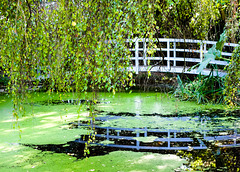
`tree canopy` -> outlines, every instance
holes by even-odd
[[[1,61],[0,66],[6,75],[10,76],[9,89],[14,96],[15,94],[14,103],[18,109],[19,101],[29,88],[33,88],[39,85],[40,78],[46,79],[49,84],[48,91],[73,91],[84,92],[88,90],[92,90],[103,89],[114,92],[123,86],[132,85],[132,74],[126,69],[130,66],[129,61],[130,52],[127,49],[126,39],[132,39],[136,37],[144,37],[152,38],[155,25],[154,14],[154,1],[143,0],[139,1],[102,1],[98,0],[80,1],[75,1],[61,0],[57,2],[42,2],[31,0],[23,0],[13,1],[3,0],[1,3],[1,26],[0,33],[1,37],[0,50]]]
[[[127,44],[126,39],[130,40],[136,38],[147,38],[151,39],[156,36],[177,37],[185,38],[208,39],[214,38],[220,35],[224,27],[228,29],[230,38],[236,42],[239,38],[235,36],[239,29],[238,18],[239,20],[238,4],[236,0],[217,1],[203,0],[199,1],[193,0],[142,0],[126,1],[116,0],[112,1],[90,0],[86,1],[82,0],[78,1],[60,0],[55,2],[51,1],[19,0],[11,1],[7,0],[0,1],[0,34],[1,38],[0,47],[0,70],[4,71],[4,74],[10,77],[8,89],[14,97],[15,111],[19,111],[21,101],[28,90],[36,88],[43,78],[48,84],[47,90],[50,92],[55,91],[75,91],[79,92],[94,91],[101,89],[112,91],[114,94],[121,87],[131,86],[133,83],[132,73],[127,70],[130,65],[130,52],[127,50],[131,43]],[[149,42],[147,46],[151,48],[153,43]]]
[[[216,1],[208,0],[162,0],[156,7],[157,10],[156,13],[157,26],[159,27],[159,37],[182,38],[217,41],[224,29],[231,31],[230,38],[232,43],[237,43],[240,39],[237,33],[239,33],[239,17],[238,0],[214,0]]]

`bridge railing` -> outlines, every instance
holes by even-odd
[[[151,68],[151,71],[156,72],[186,73],[193,74],[198,74],[196,69],[188,71],[189,68],[198,63],[202,62],[204,58],[204,54],[208,52],[208,49],[212,47],[217,41],[211,41],[184,39],[178,39],[158,38],[151,40],[145,38],[139,39],[141,38],[137,38],[133,40],[129,40],[125,41],[133,44],[129,49],[132,55],[131,60],[134,62],[130,70],[134,70],[137,75],[140,72],[145,72]],[[226,65],[228,65],[228,61],[219,60],[215,60],[210,62],[210,64],[216,64],[218,68],[214,73],[214,75],[224,76],[226,74],[223,70]],[[229,43],[225,43],[222,54],[224,58],[230,59],[231,56],[234,49],[238,44]],[[149,41],[155,42],[158,47],[151,49],[148,47]],[[207,75],[210,73],[211,69],[207,68],[200,74]],[[148,52],[152,50],[156,51],[151,57]],[[155,65],[158,61],[161,61],[161,64]]]
[[[219,134],[214,135],[209,135],[213,130],[195,129],[150,129],[146,127],[144,128],[129,128],[109,127],[105,127],[94,125],[91,120],[91,125],[86,124],[78,123],[79,128],[84,127],[88,127],[90,126],[96,130],[100,130],[95,134],[96,142],[91,143],[100,146],[114,147],[118,148],[133,149],[142,150],[140,149],[157,150],[177,150],[208,149],[204,142],[207,141],[216,141],[220,143],[218,147],[239,147],[240,145],[239,141],[240,137],[237,128],[232,129],[228,129],[220,128],[213,131],[218,132],[227,133],[223,135]],[[88,142],[84,139],[88,138],[85,136],[75,140],[75,142],[82,143]],[[150,137],[156,135],[152,140],[146,142],[140,140],[144,138],[151,139]],[[203,137],[193,137],[192,133],[198,133]],[[114,143],[102,143],[102,141],[111,141]]]

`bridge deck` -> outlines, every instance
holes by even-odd
[[[185,69],[184,70],[184,66],[171,66],[168,70],[168,67],[166,66],[155,66],[151,68],[151,72],[162,72],[177,73],[194,74],[200,74],[197,71],[197,69],[194,69],[189,71],[187,70],[191,67],[185,67]],[[138,74],[140,72],[148,72],[146,71],[150,68],[147,66],[139,66],[137,70],[135,65],[131,68],[129,68],[130,71],[134,71],[138,70]],[[218,76],[222,77],[226,75],[227,74],[226,71],[218,69],[219,70],[214,70],[213,73],[214,76]],[[201,74],[204,75],[209,75],[211,71],[211,69],[204,69]]]

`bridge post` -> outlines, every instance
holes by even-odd
[[[176,40],[174,38],[174,45],[173,43],[174,49],[174,53],[173,51],[174,59],[174,64],[172,65],[176,66]]]
[[[138,60],[139,54],[139,45],[138,38],[136,38],[135,45],[135,69],[136,67],[135,71],[137,75],[139,72],[139,58]]]
[[[147,66],[147,55],[146,51],[147,53],[146,46],[146,38],[144,38],[143,41],[143,54],[144,62],[144,66]]]
[[[170,42],[168,38],[167,43],[167,69],[170,70]]]
[[[207,52],[206,47],[207,43],[205,41],[204,43],[204,54]]]
[[[234,129],[233,138],[234,136],[233,142],[234,140],[234,144],[236,147],[237,141],[236,143],[237,139],[237,126],[235,121],[234,124]]]
[[[109,128],[107,126],[107,137],[106,135],[108,141],[109,139]]]
[[[144,136],[145,137],[147,137],[147,127],[143,128],[145,129]]]
[[[201,41],[200,46],[200,61],[202,62],[203,61],[203,57],[206,52],[207,52],[206,48],[206,44],[208,44],[204,41]],[[203,46],[204,43],[204,48]]]
[[[168,129],[168,148],[170,148],[170,129]]]
[[[140,148],[139,149],[140,143],[137,139],[136,141],[136,149],[139,150]],[[138,139],[140,135],[139,134],[138,128],[136,131],[136,136]]]
[[[201,63],[203,59],[203,45],[202,44],[203,42],[201,40],[200,47],[200,59]]]

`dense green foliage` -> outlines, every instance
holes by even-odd
[[[190,0],[177,0],[149,1],[145,0],[139,1],[74,1],[62,0],[55,2],[39,2],[31,0],[18,0],[12,1],[4,0],[0,2],[0,22],[1,26],[0,31],[1,40],[0,47],[0,68],[10,79],[8,89],[14,96],[15,112],[19,111],[22,101],[27,90],[34,89],[38,86],[41,79],[45,80],[49,93],[53,91],[74,91],[81,92],[103,90],[111,91],[114,93],[122,87],[126,87],[133,84],[132,74],[126,70],[130,65],[129,57],[130,53],[127,49],[132,43],[126,44],[126,39],[129,39],[145,37],[150,39],[155,36],[160,37],[162,36],[180,38],[209,39],[217,39],[225,26],[226,30],[231,40],[235,40],[239,39],[234,35],[239,31],[238,20],[237,2],[233,0],[220,1],[200,0],[202,1]],[[217,57],[208,54],[205,56]],[[150,41],[148,48],[152,46]],[[204,59],[208,61],[209,57]]]
[[[40,78],[46,79],[49,84],[48,91],[70,91],[85,92],[88,90],[95,91],[98,89],[105,89],[114,93],[121,87],[125,87],[132,84],[132,74],[126,70],[129,66],[129,52],[125,40],[144,36],[151,39],[153,37],[152,30],[155,24],[153,14],[153,2],[142,0],[144,1],[74,1],[62,0],[55,3],[42,3],[31,0],[21,0],[14,2],[3,0],[0,6],[1,14],[1,18],[0,22],[1,26],[0,32],[1,38],[0,49],[1,61],[0,66],[10,78],[9,87],[10,92],[14,95],[15,112],[19,110],[21,101],[25,92],[30,88],[34,88],[38,86]]]
[[[235,105],[240,105],[240,43],[239,46],[236,47],[233,53],[230,63],[228,67],[228,73],[226,77],[226,78],[225,87],[226,85],[225,91],[226,99],[225,97],[226,102],[232,106]]]
[[[236,15],[237,11],[238,4],[236,0],[218,0],[214,1],[210,0],[162,0],[160,4],[157,6],[157,10],[156,17],[158,29],[158,37],[183,38],[195,39],[206,40],[218,40],[225,27],[231,31],[230,38],[231,36],[231,42],[238,42],[239,38],[238,34],[240,30],[238,26],[238,16]]]
[[[14,110],[13,115],[17,120],[22,111],[24,100],[30,96],[29,92],[36,90],[42,81],[47,84],[45,89],[50,93],[55,92],[70,92],[75,91],[79,93],[91,91],[106,90],[114,94],[122,88],[133,85],[133,74],[127,70],[131,65],[129,48],[133,42],[126,43],[126,39],[144,38],[163,37],[186,38],[214,40],[218,39],[224,28],[228,31],[229,38],[233,43],[240,38],[234,35],[239,31],[238,12],[233,10],[238,6],[235,1],[187,0],[112,0],[96,0],[80,1],[60,0],[56,2],[28,0],[1,0],[0,5],[0,74],[9,77],[8,90],[13,97]],[[222,102],[223,96],[224,80],[210,74],[207,78],[200,76],[195,80],[184,85],[178,77],[179,87],[175,94],[183,100],[195,100],[199,102]],[[227,100],[231,105],[239,104],[240,50],[239,45],[235,51],[228,69],[228,75],[225,83]],[[207,53],[199,70],[203,69],[210,61],[220,57],[222,43],[213,48]],[[84,150],[84,155],[89,154],[88,146],[95,138],[94,128],[90,128],[88,141]],[[90,115],[94,122],[93,104],[89,102],[88,106]],[[213,158],[212,151],[201,154],[204,156],[208,155],[210,159]],[[0,83],[6,84],[7,78],[0,77]],[[150,40],[147,46],[150,50],[154,46]],[[199,162],[202,167],[205,161],[194,159],[195,162]],[[178,113],[178,104],[176,100],[174,110]],[[164,107],[154,104],[155,109]],[[210,161],[209,166],[214,166],[214,162]],[[133,102],[136,108],[137,102],[135,98]],[[149,101],[145,101],[145,106],[149,105]],[[42,126],[49,133],[49,128]],[[61,130],[54,125],[54,130]],[[95,100],[94,92],[91,98]],[[173,108],[168,103],[167,108]],[[55,113],[62,113],[54,109]],[[59,93],[60,100],[63,95]],[[45,121],[50,119],[45,117]],[[233,162],[237,159],[234,157]]]
[[[238,157],[240,152],[238,148],[218,148],[216,145],[212,144],[215,145],[210,148],[211,149],[204,150],[186,151],[179,151],[178,154],[179,155],[187,159],[189,164],[190,168],[195,171],[224,171],[235,172],[239,172],[240,170],[239,166],[240,162]]]
[[[222,60],[231,61],[229,65],[226,68],[228,75],[223,78],[214,77],[211,73],[208,77],[202,77],[200,76],[193,81],[183,84],[179,77],[178,80],[179,86],[175,92],[175,95],[183,100],[194,100],[199,103],[214,102],[218,103],[222,102],[223,98],[225,97],[225,103],[232,105],[239,105],[239,89],[240,77],[239,68],[240,64],[239,59],[239,46],[236,47],[231,58],[232,59],[226,59],[221,56],[222,50],[226,41],[235,41],[235,35],[239,29],[240,24],[238,20],[239,18],[239,12],[235,9],[237,5],[234,0],[228,8],[228,12],[231,8],[234,12],[230,12],[229,16],[233,15],[230,21],[230,18],[225,25],[225,30],[220,36],[219,41],[209,49],[207,53],[204,54],[204,58],[202,62],[196,65],[189,69],[190,70],[194,68],[198,67],[197,72],[201,73],[207,66],[211,61],[220,59]],[[227,2],[219,4],[222,5]],[[221,12],[225,14],[224,10]],[[213,64],[213,70],[215,67]],[[231,27],[235,27],[234,29]]]
[[[8,77],[5,77],[1,75],[0,78],[0,86],[3,85],[3,86],[7,86],[9,79]]]
[[[216,59],[222,59],[221,55],[222,49],[227,38],[225,30],[221,35],[219,41],[209,49],[207,53],[204,54],[204,58],[203,61],[192,67],[188,70],[198,67],[197,72],[199,72],[200,73],[196,79],[195,77],[195,80],[185,83],[184,84],[179,76],[178,77],[178,87],[174,93],[174,95],[182,100],[191,100],[196,101],[199,103],[207,103],[211,102],[215,103],[219,103],[223,102],[223,98],[224,94],[223,95],[224,85],[224,78],[220,78],[219,76],[214,76],[213,73],[214,69],[212,69],[211,73],[207,76],[201,76],[201,73],[207,66],[212,61]],[[213,68],[215,67],[213,64]]]
[[[213,76],[211,72],[209,76],[204,76],[198,75],[198,76],[194,81],[190,81],[185,83],[184,84],[178,75],[178,82],[179,86],[178,87],[174,93],[174,95],[182,100],[189,100],[196,101],[199,103],[222,103],[223,101],[224,80],[224,79],[217,76]]]

